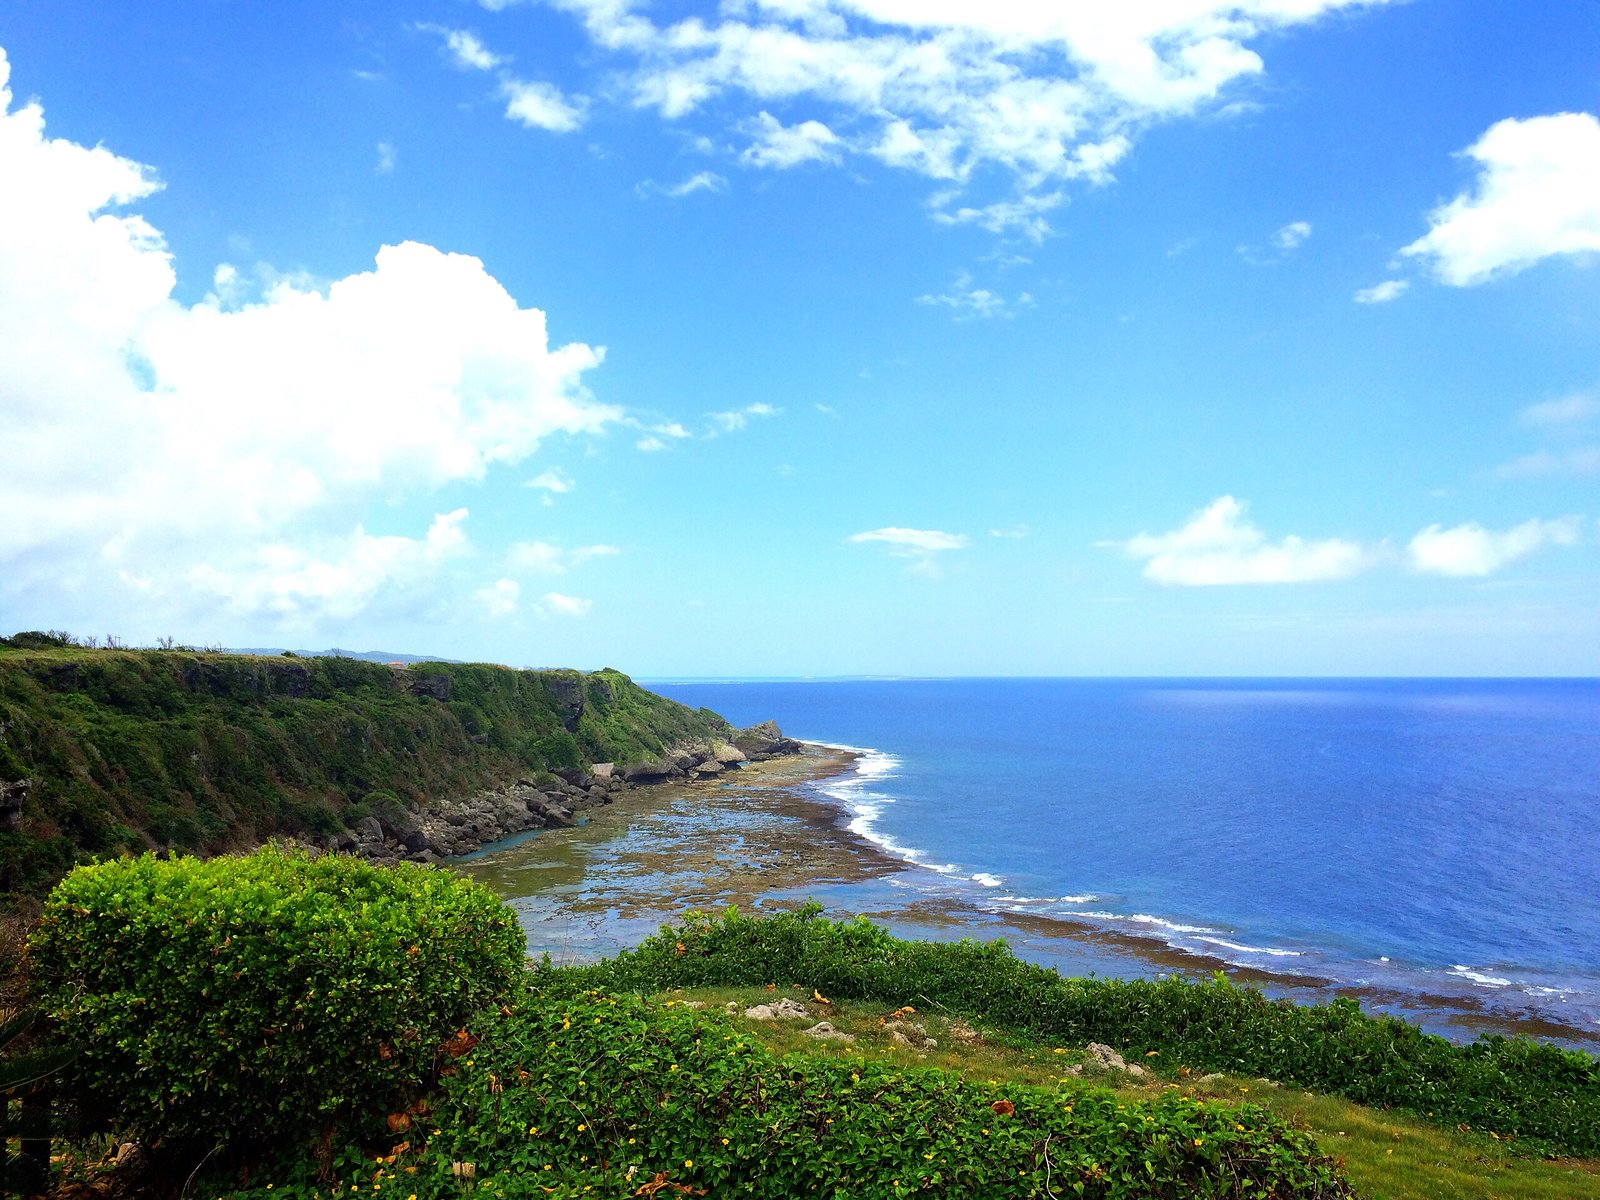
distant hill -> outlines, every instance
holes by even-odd
[[[730,737],[734,731],[720,716],[651,694],[618,671],[516,670],[501,666],[412,659],[404,670],[348,655],[267,656],[178,649],[90,648],[53,633],[0,638],[0,898],[39,893],[78,860],[154,848],[210,853],[248,847],[277,834],[330,844],[379,806],[395,801],[417,809],[531,776],[581,772],[596,762],[659,763],[675,748]]]
[[[282,656],[289,652],[298,657],[344,657],[363,661],[387,663],[398,662],[409,664],[421,662],[457,662],[462,661],[429,656],[371,650],[367,651],[352,651],[339,648],[332,648],[325,650],[297,650],[289,651],[285,648],[236,648],[223,650],[223,653],[250,656]]]

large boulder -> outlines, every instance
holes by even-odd
[[[750,761],[758,761],[777,756],[798,753],[801,747],[797,741],[783,736],[777,724],[770,720],[739,731],[734,735],[733,744]]]

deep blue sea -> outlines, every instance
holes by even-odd
[[[1034,933],[1056,921],[1141,937],[1241,966],[1409,996],[1439,995],[1494,1011],[1600,1033],[1600,681],[1356,680],[956,680],[702,683],[650,683],[653,689],[691,705],[711,707],[739,725],[774,717],[791,736],[865,750],[853,774],[816,784],[854,831],[907,864],[894,886],[966,911],[1027,920]]]

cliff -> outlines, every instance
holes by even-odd
[[[705,775],[788,746],[769,726],[742,735],[711,710],[694,710],[644,690],[618,671],[515,670],[499,666],[434,662],[398,667],[337,657],[269,657],[180,650],[89,649],[39,634],[0,639],[0,896],[40,894],[77,860],[155,848],[207,854],[247,848],[275,835],[362,851],[374,857],[415,857],[458,851],[520,828],[571,822],[573,810],[608,800],[629,781]]]

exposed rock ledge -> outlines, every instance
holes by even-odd
[[[776,724],[770,721],[738,732],[731,742],[718,741],[673,747],[661,760],[629,764],[599,763],[586,770],[569,770],[537,780],[525,779],[463,799],[438,801],[425,812],[390,804],[357,821],[355,827],[328,840],[328,847],[382,862],[409,861],[432,863],[463,854],[524,831],[574,825],[580,812],[611,803],[630,789],[673,781],[714,778],[747,764],[800,752],[801,743],[783,736]]]

